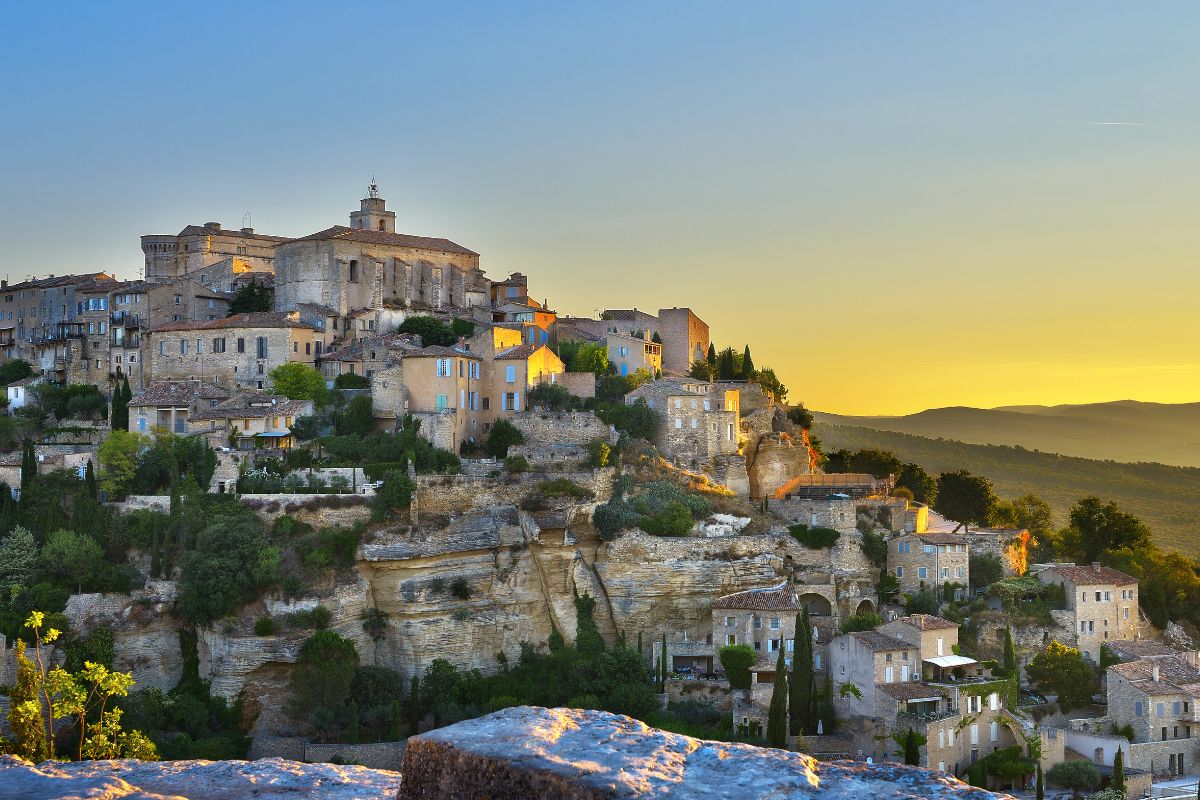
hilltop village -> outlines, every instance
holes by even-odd
[[[1050,522],[1032,497],[1001,505],[984,479],[961,472],[934,476],[882,453],[824,453],[807,411],[743,341],[715,342],[705,321],[689,307],[608,309],[595,317],[560,315],[521,272],[490,279],[477,253],[448,239],[403,234],[374,184],[346,224],[294,238],[207,223],[141,237],[145,277],[126,281],[100,271],[0,284],[0,373],[8,403],[0,424],[0,568],[4,733],[19,743],[19,655],[39,642],[25,620],[37,610],[62,636],[43,643],[46,657],[74,672],[90,662],[133,676],[122,725],[142,731],[162,758],[283,757],[397,768],[406,736],[510,706],[531,704],[614,710],[678,732],[792,748],[818,757],[916,763],[991,788],[1115,789],[1140,797],[1155,778],[1200,771],[1200,653],[1168,613],[1161,585],[1150,591],[1085,536],[1050,550]],[[1081,500],[1069,529],[1125,525],[1118,510]]]

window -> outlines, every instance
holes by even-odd
[[[305,345],[305,351],[306,355],[311,355],[312,343],[310,342],[306,342]]]
[[[735,627],[736,623],[735,621],[735,617],[731,616],[725,616],[725,627]]]
[[[999,735],[998,737],[999,730],[997,721],[992,721],[990,724],[989,737],[990,735],[990,741],[994,742],[998,741]]]
[[[911,543],[907,542],[900,542],[897,546],[897,553],[909,553],[911,549]]]
[[[207,302],[207,306],[210,310],[215,308],[215,300],[211,299],[210,298]]]
[[[680,418],[675,418],[674,423],[675,428],[678,429],[682,429],[682,419]]]
[[[699,424],[699,423],[698,419],[694,418],[692,418],[690,422],[691,424],[691,428],[693,429],[697,429]]]
[[[245,341],[243,337],[238,337],[236,341],[236,351],[239,353],[245,353]]]
[[[507,365],[505,368],[505,383],[516,383],[516,367],[512,365]]]
[[[165,355],[166,345],[166,341],[160,341],[159,346],[159,355]]]
[[[447,407],[448,400],[447,395],[443,394],[438,394],[436,397],[436,410],[440,412],[440,411],[444,411]]]
[[[1129,620],[1130,618],[1129,609],[1130,608],[1127,607],[1123,608],[1123,619],[1125,620]]]
[[[1165,704],[1160,702],[1156,704],[1156,716],[1161,717],[1165,716]]]
[[[519,393],[512,392],[502,394],[502,410],[519,411]]]
[[[889,666],[885,668],[885,683],[891,683],[895,682],[894,667]]]
[[[212,353],[222,353],[226,352],[226,344],[224,338],[214,338],[212,342]]]
[[[1175,716],[1179,716],[1181,712],[1181,701],[1174,701],[1172,704],[1172,714]]]
[[[188,351],[188,341],[185,339],[181,339],[179,343],[180,347],[180,355],[186,355]]]
[[[780,629],[780,620],[777,616],[770,619],[770,627],[772,630],[776,630]]]
[[[1111,592],[1109,591],[1105,591],[1104,594],[1104,601],[1106,602],[1110,602],[1111,600]]]
[[[1135,716],[1142,716],[1143,712],[1143,704],[1139,701],[1135,702],[1134,713]]]
[[[937,656],[944,656],[944,640],[942,637],[938,637],[936,641]]]
[[[352,260],[349,262],[348,277],[348,281],[352,283],[358,282],[358,260]]]
[[[298,353],[298,342],[294,341],[293,344],[293,351],[294,353]]]
[[[1102,598],[1102,593],[1098,591],[1097,591],[1093,594],[1095,594],[1095,601],[1097,602],[1101,602]]]
[[[448,377],[450,374],[450,359],[444,358],[439,358],[436,362],[436,373],[437,377]]]
[[[923,552],[927,554],[932,554],[936,552],[936,546],[927,544],[923,546]]]
[[[737,644],[737,638],[736,634],[727,634],[726,639],[726,645],[733,645]]]
[[[178,306],[182,306],[182,296],[177,293],[174,297],[174,305]]]
[[[897,578],[904,578],[904,566],[897,566],[895,569]]]
[[[966,578],[966,571],[965,567],[958,567],[956,573],[958,578]]]
[[[923,580],[927,578],[927,567],[918,567],[918,579]]]
[[[482,400],[482,409],[486,411],[490,409],[490,398],[485,396]]]
[[[196,344],[196,354],[202,354],[202,339],[197,337]]]
[[[814,663],[814,670],[822,670],[821,653],[813,653]]]
[[[480,378],[480,362],[470,362],[470,377],[476,379]]]
[[[259,336],[257,339],[257,357],[260,359],[265,359],[268,355],[268,342],[267,337]]]

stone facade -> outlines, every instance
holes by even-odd
[[[1064,590],[1068,610],[1073,613],[1078,648],[1089,658],[1098,663],[1100,659],[1100,649],[1107,640],[1139,639],[1138,583],[1134,577],[1097,563],[1090,566],[1057,565],[1037,571],[1036,575],[1041,582],[1059,584]]]
[[[1106,677],[1108,706],[1105,721],[1119,728],[1130,727],[1134,733],[1130,766],[1157,774],[1182,774],[1195,771],[1200,752],[1200,674],[1192,660],[1181,655],[1143,659],[1109,666]]]
[[[626,395],[626,402],[631,405],[643,399],[660,420],[653,442],[669,460],[684,468],[703,469],[716,457],[739,454],[739,420],[740,398],[737,390],[721,390],[715,385],[704,381],[665,379],[644,384]]]
[[[627,376],[644,369],[652,377],[661,373],[663,365],[662,353],[664,345],[650,341],[648,333],[640,337],[616,333],[607,335],[605,340],[608,352],[609,363],[619,375]]]
[[[298,362],[312,367],[315,361],[314,342],[317,331],[312,327],[299,321],[297,314],[251,313],[211,321],[166,323],[149,330],[144,335],[150,365],[148,377],[152,380],[206,380],[229,388],[238,387],[261,390],[270,388],[270,370],[285,363]]]
[[[658,329],[663,342],[663,369],[680,374],[688,374],[693,363],[706,357],[710,342],[708,325],[688,308],[660,309],[658,313],[659,325]]]
[[[957,584],[956,593],[959,597],[969,587],[969,547],[967,537],[956,534],[919,534],[901,533],[888,539],[888,569],[896,577],[902,592],[914,592],[924,588],[929,588],[940,594],[945,584]]]
[[[221,223],[209,222],[202,225],[188,225],[176,235],[150,234],[141,237],[141,247],[145,257],[145,275],[147,280],[153,281],[186,277],[229,261],[229,275],[253,272],[272,274],[275,247],[288,239],[284,237],[259,234],[249,227],[233,230],[223,229]],[[219,288],[233,288],[210,280],[210,285]]]

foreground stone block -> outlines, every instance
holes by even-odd
[[[605,712],[527,707],[507,709],[408,739],[399,800],[508,800],[610,800],[618,798],[654,798],[658,800],[776,800],[816,797],[826,800],[952,800],[981,800],[1006,797],[970,787],[940,772],[899,765],[870,765],[847,762],[819,762],[807,756],[775,749],[699,740],[654,729],[628,717]]]
[[[128,760],[78,762],[44,762],[36,766],[12,756],[0,756],[0,800],[56,800],[91,798],[131,800],[245,800],[249,798],[287,797],[291,800],[394,800],[401,781],[399,773],[355,767],[324,764],[306,764],[275,758],[252,761],[189,761],[143,762]]]

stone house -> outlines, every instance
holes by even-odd
[[[189,433],[188,419],[195,413],[215,406],[229,398],[231,393],[219,386],[200,380],[153,381],[135,391],[128,403],[130,430],[145,434],[151,434],[161,431],[179,434]]]
[[[848,681],[858,688],[863,697],[835,695],[835,703],[845,729],[864,753],[879,759],[896,758],[899,746],[894,738],[911,728],[927,738],[921,749],[922,765],[958,775],[978,758],[1000,748],[1024,743],[1024,727],[1005,707],[1004,683],[991,678],[976,660],[952,653],[952,644],[957,642],[957,625],[940,618],[925,615],[892,621],[877,631],[854,633],[836,637],[830,647],[831,674],[836,686]]]
[[[203,436],[210,447],[230,447],[240,450],[251,450],[259,448],[276,448],[287,449],[295,445],[291,427],[297,417],[311,415],[314,409],[312,400],[292,400],[282,396],[245,392],[240,392],[228,399],[196,410],[188,415],[186,425],[188,433]]]
[[[652,377],[660,375],[663,367],[662,345],[652,341],[646,336],[640,337],[624,334],[608,334],[605,341],[607,347],[609,364],[615,369],[619,375],[626,376],[632,374],[638,370],[645,370]]]
[[[315,343],[318,331],[313,327],[300,321],[298,313],[248,313],[215,320],[172,322],[153,327],[143,334],[144,346],[150,364],[148,377],[153,381],[199,379],[230,387],[257,389],[269,388],[271,370],[285,363],[296,362],[313,366],[315,361]]]
[[[736,455],[739,451],[739,425],[740,399],[738,391],[718,388],[715,384],[698,380],[669,378],[652,381],[636,388],[626,395],[626,403],[631,405],[643,399],[661,420],[653,442],[667,458],[682,467],[697,469],[719,457]]]
[[[657,316],[638,309],[609,309],[602,312],[598,320],[572,317],[563,319],[572,328],[599,337],[617,334],[652,340],[656,332],[662,341],[662,369],[678,376],[687,376],[693,363],[706,357],[710,342],[708,325],[689,309],[674,307],[667,309],[659,309]]]
[[[464,442],[478,440],[485,434],[481,416],[484,390],[480,356],[463,349],[438,346],[431,346],[405,353],[399,375],[402,395],[393,392],[392,397],[403,396],[405,413],[413,415],[420,423],[420,433],[436,446],[456,452]],[[385,373],[376,373],[377,382],[390,381],[398,377],[390,370]]]
[[[105,281],[115,281],[112,275],[102,272],[75,275],[52,276],[13,284],[0,280],[0,341],[11,342],[3,350],[8,358],[20,358],[32,363],[36,361],[33,345],[80,336],[78,323],[79,297],[76,292],[79,287]]]
[[[1066,608],[1072,613],[1078,648],[1088,658],[1099,663],[1101,646],[1111,640],[1139,639],[1138,581],[1133,577],[1113,568],[1094,563],[1089,566],[1053,565],[1037,571],[1036,576],[1043,584],[1057,584],[1063,588],[1066,600]]]
[[[30,387],[45,380],[44,376],[38,375],[31,376],[12,382],[6,387],[7,393],[7,408],[10,413],[15,410],[24,406],[34,400],[29,391]]]
[[[926,587],[941,595],[946,584],[954,584],[954,597],[959,598],[965,595],[969,585],[969,540],[965,535],[944,533],[901,533],[888,538],[888,569],[895,576],[902,592],[916,592]]]
[[[1197,771],[1200,748],[1200,672],[1192,661],[1179,655],[1143,659],[1112,665],[1107,670],[1107,715],[1103,720],[1120,729],[1129,726],[1134,734],[1128,766],[1158,775],[1183,775]]]

